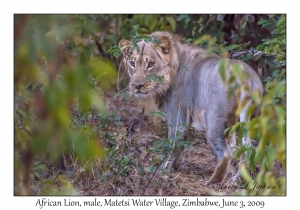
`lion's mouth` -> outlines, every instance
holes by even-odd
[[[141,97],[142,98],[147,97],[147,96],[149,92],[145,92],[140,90],[138,90],[134,91],[134,93],[135,97],[140,98]]]
[[[135,90],[135,94],[144,94],[144,95],[149,93],[147,92],[142,92],[141,90],[137,90],[136,92]]]

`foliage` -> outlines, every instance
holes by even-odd
[[[72,124],[72,106],[78,104],[79,109],[86,113],[92,107],[98,110],[104,111],[105,107],[100,94],[114,83],[116,76],[115,67],[107,60],[93,55],[94,45],[89,43],[83,44],[84,34],[90,32],[90,25],[89,18],[62,16],[34,15],[28,16],[16,15],[15,20],[15,29],[18,33],[15,42],[15,64],[14,73],[15,117],[14,121],[15,145],[15,194],[31,194],[30,187],[33,182],[32,175],[35,169],[34,164],[44,159],[52,160],[55,164],[61,159],[63,154],[71,151],[84,163],[92,158],[97,158],[103,156],[103,149],[98,139],[97,133],[92,130],[91,126],[86,125],[78,127]],[[49,182],[59,182],[63,187],[66,180],[61,176],[57,178],[50,178]],[[42,184],[41,192],[45,186],[49,190],[47,185]],[[65,193],[70,194],[70,190]]]
[[[274,162],[278,162],[285,171],[285,119],[286,32],[285,15],[224,15],[190,15],[186,14],[176,15],[127,15],[109,14],[97,15],[88,15],[15,15],[14,68],[14,154],[15,180],[14,191],[16,195],[50,195],[73,194],[93,188],[92,182],[104,189],[112,189],[112,193],[100,191],[104,195],[130,195],[153,194],[165,182],[169,182],[165,186],[170,186],[178,190],[185,189],[172,178],[172,172],[161,167],[169,154],[180,147],[191,148],[193,143],[186,141],[178,141],[180,133],[173,139],[166,139],[167,126],[161,126],[161,131],[156,133],[154,137],[147,137],[151,143],[152,147],[136,145],[135,138],[141,138],[134,127],[142,123],[140,118],[127,117],[127,122],[122,117],[123,109],[130,99],[127,90],[128,77],[122,68],[117,69],[121,59],[118,41],[122,38],[131,38],[133,43],[150,37],[145,35],[157,30],[174,32],[186,38],[187,42],[201,46],[222,56],[243,60],[256,69],[263,79],[265,91],[263,100],[258,99],[256,93],[252,93],[252,100],[257,104],[262,101],[261,115],[246,124],[240,123],[227,130],[231,134],[237,130],[239,140],[248,133],[254,139],[259,140],[257,147],[250,145],[237,147],[236,158],[244,153],[249,171],[254,171],[254,166],[259,165],[261,170],[254,180],[281,186],[273,191],[263,191],[268,194],[285,194],[285,177],[276,178],[272,172]],[[233,80],[242,80],[238,67],[235,67],[231,78],[226,78],[220,67],[222,78],[229,83]],[[107,100],[117,104],[115,110],[107,112]],[[153,111],[150,115],[158,118],[165,117],[164,113]],[[250,180],[249,176],[242,165],[242,174],[246,182]],[[148,80],[163,81],[163,77],[151,75]],[[242,87],[233,87],[232,93]],[[183,70],[190,70],[183,66]],[[193,128],[188,129],[193,132]],[[264,192],[254,192],[260,194]]]
[[[286,180],[285,176],[276,176],[272,171],[277,162],[281,168],[286,169],[286,100],[285,63],[285,16],[274,17],[274,15],[270,15],[267,19],[262,19],[257,23],[269,28],[273,38],[263,40],[262,46],[258,46],[261,50],[264,45],[263,51],[266,58],[273,58],[270,62],[271,70],[271,77],[265,78],[265,93],[262,100],[256,91],[251,92],[248,87],[241,85],[233,91],[247,90],[252,97],[243,101],[242,106],[238,107],[236,114],[240,113],[244,105],[251,101],[252,103],[247,114],[247,119],[250,119],[250,113],[257,106],[261,104],[260,115],[252,119],[247,123],[240,122],[228,129],[230,135],[234,135],[233,131],[237,131],[239,144],[234,154],[236,159],[245,154],[246,164],[241,164],[241,172],[244,179],[247,183],[265,183],[270,186],[276,186],[276,189],[265,189],[252,191],[242,190],[239,194],[262,195],[285,195],[286,191]],[[241,145],[241,138],[248,135],[253,139],[259,140],[257,147],[250,145]],[[242,85],[243,75],[235,73],[233,79],[224,80],[229,87],[234,81],[239,81]],[[252,178],[246,169],[247,165],[252,173],[256,171],[258,164],[260,170],[254,179]],[[236,69],[236,72],[241,72],[241,69]],[[278,17],[278,22],[273,19]],[[225,72],[223,67],[220,72]],[[279,45],[283,48],[278,49]],[[234,74],[234,66],[233,71]]]

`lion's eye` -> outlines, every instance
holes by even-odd
[[[134,61],[130,61],[129,64],[133,67],[135,67],[135,62]]]
[[[154,66],[154,62],[149,62],[147,67],[150,68]]]

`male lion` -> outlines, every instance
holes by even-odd
[[[135,45],[131,42],[123,39],[119,42],[119,46],[124,56],[123,61],[131,79],[129,84],[130,92],[137,97],[145,98],[150,97],[154,98],[159,108],[162,108],[167,114],[168,130],[168,138],[170,139],[175,137],[179,131],[181,132],[185,129],[184,122],[194,127],[198,130],[206,132],[207,141],[210,148],[218,160],[218,164],[212,176],[209,181],[213,183],[223,182],[229,170],[231,148],[227,146],[224,135],[224,131],[226,127],[231,126],[239,120],[246,121],[246,114],[249,103],[245,106],[238,119],[234,115],[237,105],[237,99],[242,99],[247,96],[247,92],[243,92],[238,96],[233,96],[228,99],[228,89],[224,84],[219,74],[218,67],[219,56],[213,53],[204,57],[206,51],[201,48],[187,43],[180,37],[167,32],[153,32],[149,37],[153,40],[149,42],[149,38],[140,40]],[[226,74],[230,74],[231,65],[237,63],[242,67],[246,83],[251,90],[258,90],[261,97],[263,93],[263,87],[260,78],[253,69],[242,61],[229,59]],[[254,112],[254,116],[259,111],[259,107]],[[161,80],[156,78],[163,75]],[[234,134],[232,140],[235,141]],[[244,144],[247,141],[243,139]]]

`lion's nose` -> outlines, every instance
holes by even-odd
[[[146,85],[144,84],[132,84],[133,86],[134,87],[139,90],[141,88]]]

